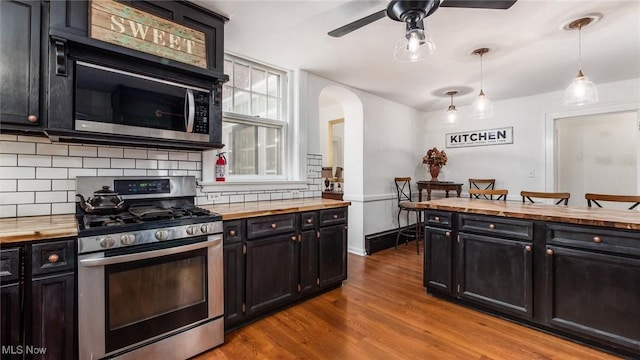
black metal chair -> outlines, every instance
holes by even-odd
[[[588,207],[592,207],[592,202],[601,209],[603,207],[597,202],[599,201],[622,202],[632,203],[632,205],[627,209],[631,210],[635,209],[640,203],[640,195],[615,195],[603,194],[585,193],[585,199],[587,199]]]
[[[480,199],[480,196],[484,196],[484,199],[493,200],[493,195],[499,196],[494,200],[501,200],[506,201],[508,190],[504,189],[468,189],[470,196],[475,196],[475,199]]]
[[[559,200],[554,204],[558,205],[562,203],[567,206],[570,197],[570,193],[566,192],[541,192],[521,191],[522,202],[525,203],[527,199],[532,203],[536,203],[532,198],[556,199]]]
[[[409,239],[416,239],[416,248],[418,255],[419,253],[420,223],[422,209],[417,207],[417,202],[412,202],[411,177],[395,177],[394,180],[397,192],[398,202],[398,213],[397,217],[398,225],[398,231],[394,248],[396,249],[401,235],[405,237],[405,244],[408,244]],[[416,215],[415,228],[408,226],[404,228],[401,227],[400,218],[403,211],[405,212],[407,225],[410,225],[410,214],[413,213]]]
[[[495,179],[487,179],[469,178],[469,189],[489,190],[493,190],[495,185]],[[488,196],[484,194],[471,194],[469,191],[469,197],[479,199],[482,195],[486,199],[492,199],[492,195]]]

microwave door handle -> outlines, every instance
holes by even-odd
[[[187,133],[193,133],[193,129],[195,116],[195,103],[193,91],[192,89],[186,89],[185,98],[185,110],[184,108],[185,116],[185,128]]]

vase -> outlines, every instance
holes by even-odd
[[[431,181],[438,181],[438,179],[437,179],[440,172],[440,169],[441,167],[437,165],[431,165],[429,168],[430,173],[431,177]]]

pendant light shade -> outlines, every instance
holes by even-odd
[[[453,96],[459,93],[457,92],[459,91],[452,90],[450,91],[445,92],[445,96],[446,95],[450,96],[451,100],[450,106],[448,107],[447,112],[447,118],[450,123],[452,123],[456,121],[457,115],[457,110],[454,104],[453,103]]]
[[[489,52],[489,48],[480,48],[473,51],[472,54],[480,56],[480,73],[481,77],[480,84],[480,91],[478,96],[471,106],[471,110],[470,117],[476,119],[482,119],[491,118],[494,114],[493,105],[489,99],[486,96],[483,90],[483,75],[482,60],[483,55]]]
[[[424,30],[424,24],[421,16],[409,14],[404,20],[406,24],[406,29],[404,34],[400,36],[396,44],[394,52],[394,56],[397,60],[404,61],[414,62],[431,55],[435,50],[435,44],[430,34]]]
[[[589,25],[594,19],[593,17],[584,17],[571,22],[564,27],[567,30],[572,30],[577,29],[579,38],[578,45],[578,66],[579,68],[577,76],[565,91],[564,95],[563,104],[566,106],[574,106],[585,105],[595,103],[598,101],[598,94],[594,83],[588,80],[588,78],[582,73],[581,58],[581,31],[582,27]]]

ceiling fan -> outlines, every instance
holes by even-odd
[[[406,26],[406,31],[397,43],[394,55],[398,60],[414,61],[433,52],[435,46],[428,33],[425,33],[423,19],[431,15],[440,7],[474,8],[485,9],[508,9],[518,0],[438,0],[416,1],[393,0],[388,3],[387,8],[330,31],[328,35],[335,37],[340,37],[367,25],[386,16],[395,21],[404,22]]]

